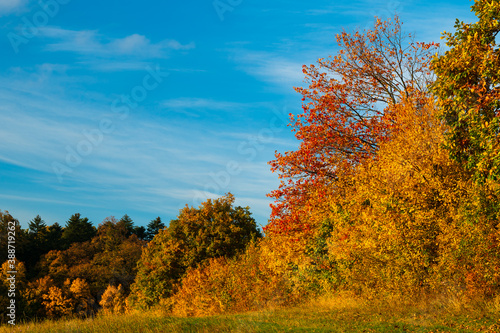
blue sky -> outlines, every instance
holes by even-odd
[[[407,32],[415,33],[418,41],[438,41],[442,30],[452,31],[455,19],[475,20],[469,9],[473,2],[463,0],[431,1],[307,1],[217,0],[163,1],[0,0],[0,209],[9,211],[24,226],[39,213],[48,224],[58,222],[63,225],[72,214],[79,212],[97,225],[106,217],[129,215],[137,225],[144,225],[158,216],[167,222],[175,217],[185,204],[198,206],[202,200],[232,192],[238,205],[248,206],[259,224],[265,225],[270,214],[268,193],[279,185],[277,175],[271,173],[267,162],[273,159],[275,151],[293,150],[298,144],[287,125],[288,113],[300,113],[301,101],[293,86],[304,86],[301,66],[336,53],[335,34],[342,30],[369,27],[375,15],[386,18],[398,13]]]

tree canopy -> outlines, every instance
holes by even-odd
[[[443,56],[436,57],[433,62],[433,69],[438,77],[431,90],[437,98],[442,117],[450,127],[447,146],[453,158],[464,165],[468,170],[472,172],[477,180],[483,180],[489,178],[497,180],[500,176],[500,143],[499,139],[500,121],[500,50],[496,40],[500,29],[500,14],[498,1],[491,1],[481,0],[474,3],[472,10],[480,20],[474,23],[464,23],[457,19],[454,33],[445,32],[446,45],[450,48]]]
[[[378,150],[381,143],[388,139],[393,124],[387,120],[391,106],[410,96],[414,92],[427,92],[426,86],[433,79],[429,64],[438,45],[432,43],[424,43],[414,42],[412,36],[404,33],[398,17],[391,20],[384,21],[377,19],[373,29],[362,32],[349,33],[345,31],[336,36],[340,50],[337,55],[318,59],[318,65],[303,66],[303,71],[310,87],[295,89],[302,95],[303,113],[291,117],[291,125],[300,144],[299,150],[276,154],[276,159],[270,162],[273,171],[278,173],[282,180],[279,188],[268,195],[275,200],[268,230],[281,231],[309,228],[304,211],[307,202],[312,193],[322,194],[321,188],[335,188],[340,175],[352,173],[354,167],[367,158],[373,158]]]
[[[135,296],[136,303],[142,306],[150,306],[163,298],[167,298],[173,293],[175,285],[189,268],[193,268],[202,263],[207,259],[225,256],[230,257],[244,250],[250,242],[262,236],[250,212],[248,207],[233,206],[234,196],[230,193],[225,196],[215,200],[208,199],[197,208],[187,206],[181,210],[177,219],[171,221],[169,226],[161,230],[152,240],[144,251],[138,265],[138,273],[133,289]]]

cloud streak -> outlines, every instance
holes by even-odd
[[[72,52],[84,55],[91,55],[103,57],[129,56],[152,59],[166,57],[170,51],[189,50],[195,47],[195,43],[183,44],[175,40],[167,39],[154,43],[146,37],[138,34],[134,34],[120,38],[110,38],[101,34],[96,30],[70,30],[54,27],[46,27],[40,30],[40,35],[54,41],[48,43],[46,47],[48,51],[61,51]]]
[[[164,101],[161,106],[171,109],[199,109],[222,110],[229,111],[240,110],[248,107],[248,104],[235,102],[219,101],[211,99],[199,98],[177,98]]]
[[[3,15],[11,13],[23,7],[24,7],[26,1],[24,0],[1,0],[0,3],[0,15]]]
[[[247,49],[233,49],[228,52],[230,52],[230,58],[236,63],[238,68],[253,77],[279,88],[293,93],[293,86],[300,85],[304,77],[302,70],[303,61],[289,58],[278,52],[266,52]]]
[[[39,36],[43,38],[45,42],[44,51],[55,53],[66,53],[77,56],[77,61],[72,61],[73,67],[78,66],[104,72],[129,71],[141,70],[153,60],[164,59],[170,58],[175,52],[186,52],[195,48],[195,43],[191,42],[184,44],[176,40],[170,39],[166,39],[154,42],[145,36],[140,34],[133,34],[122,37],[114,38],[107,36],[96,30],[73,30],[50,26],[39,28]]]

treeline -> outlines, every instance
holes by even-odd
[[[17,322],[36,320],[47,318],[54,319],[74,316],[87,317],[102,313],[122,313],[135,309],[150,308],[169,298],[178,290],[180,281],[187,273],[214,258],[232,258],[244,252],[250,244],[254,244],[262,235],[248,207],[233,206],[234,198],[231,193],[219,199],[205,201],[199,208],[187,207],[181,209],[177,219],[170,221],[167,228],[159,217],[148,224],[147,228],[135,226],[129,216],[125,215],[119,220],[108,216],[96,229],[89,220],[76,213],[62,227],[56,223],[48,227],[39,215],[29,222],[29,229],[21,229],[18,221],[7,212],[0,212],[1,229],[0,246],[6,260],[2,266],[0,288],[0,311],[4,323],[13,318],[7,317],[10,301],[9,290],[12,267],[8,259],[8,229],[12,221],[15,225],[15,298]]]
[[[39,216],[30,221],[27,229],[22,229],[18,221],[7,212],[0,211],[0,255],[5,261],[8,257],[8,229],[10,225],[15,224],[15,242],[10,244],[15,247],[16,269],[16,313],[18,319],[53,318],[74,314],[88,316],[97,312],[102,294],[109,285],[120,285],[127,291],[136,276],[136,266],[143,248],[165,226],[159,217],[151,221],[146,227],[135,226],[131,218],[125,214],[119,221],[112,217],[106,218],[97,228],[86,218],[77,213],[71,216],[63,227],[57,223],[49,225]],[[9,284],[7,271],[12,271],[5,262],[2,268],[2,282],[0,286],[0,312],[5,313],[9,300],[7,296]]]

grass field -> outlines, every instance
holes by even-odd
[[[233,315],[226,315],[198,318],[181,318],[167,316],[155,311],[123,315],[100,316],[93,319],[75,319],[37,323],[21,324],[1,327],[0,332],[112,332],[116,333],[125,332],[291,332],[456,332],[483,332],[500,333],[500,313],[487,308],[473,310],[464,308],[452,310],[448,307],[430,306],[407,307],[388,304],[379,305],[363,303],[355,299],[338,299],[318,300],[299,307],[269,310]]]

